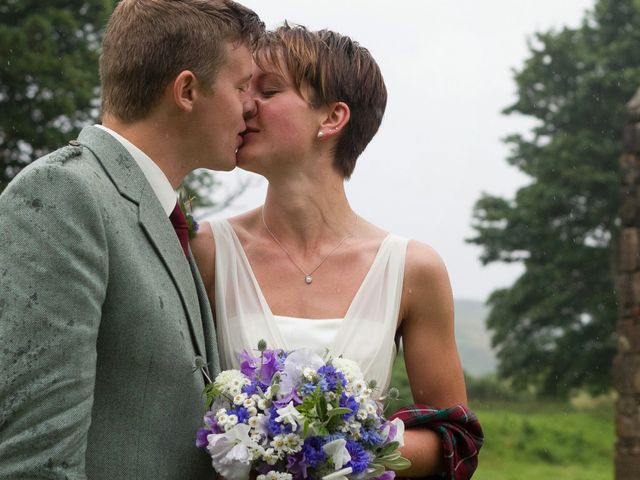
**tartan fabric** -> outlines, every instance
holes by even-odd
[[[390,419],[397,418],[401,419],[407,428],[422,426],[430,429],[438,433],[442,441],[443,448],[445,472],[441,474],[428,476],[425,480],[445,479],[450,480],[466,480],[471,478],[478,465],[478,453],[483,443],[484,438],[481,426],[475,414],[463,405],[458,405],[444,409],[436,409],[420,404],[403,407],[392,415]]]

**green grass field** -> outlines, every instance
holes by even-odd
[[[479,467],[473,478],[479,480],[537,480],[542,479],[565,480],[613,480],[613,447],[614,439],[612,402],[596,403],[579,407],[566,403],[552,402],[479,400],[470,395],[470,406],[480,419],[485,435],[485,443],[480,454]],[[401,391],[401,403],[410,403],[411,399],[402,359],[400,355],[394,369],[392,384]]]

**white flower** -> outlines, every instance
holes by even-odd
[[[247,408],[248,415],[251,417],[255,417],[259,411],[253,406]]]
[[[345,476],[351,474],[353,470],[351,466],[346,468],[342,469],[329,474],[322,477],[322,480],[349,480],[347,479],[349,478]]]
[[[280,398],[288,396],[296,388],[302,377],[303,369],[308,368],[317,370],[324,365],[322,358],[316,353],[309,349],[295,350],[288,355],[285,361],[280,384],[280,388],[278,395]]]
[[[292,425],[293,430],[297,430],[298,423],[301,423],[302,415],[296,409],[293,405],[293,401],[290,401],[287,406],[276,410],[279,416],[274,421],[278,422]]]
[[[354,391],[358,394],[362,393],[366,388],[367,390],[367,385],[365,381],[363,380],[356,380],[353,384]]]
[[[234,404],[237,405],[243,405],[245,401],[246,399],[247,401],[247,395],[244,393],[239,393],[241,394],[236,394],[233,399]]]
[[[403,447],[404,445],[404,439],[405,425],[403,421],[398,418],[394,418],[391,422],[392,423],[396,426],[397,430],[396,434],[393,440],[398,442],[399,443],[399,447]]]
[[[212,463],[217,472],[228,480],[248,480],[250,471],[250,463],[253,457],[252,450],[261,450],[261,447],[249,437],[249,426],[245,424],[239,424],[224,434],[212,434],[207,437],[208,443],[207,449],[212,459]]]
[[[322,447],[325,453],[331,458],[336,470],[340,470],[343,466],[351,460],[350,454],[346,448],[346,440],[342,439],[337,439],[327,443]]]
[[[281,434],[277,434],[279,435],[275,435],[273,439],[270,443],[270,444],[275,450],[278,454],[285,449],[286,445],[286,440],[285,435]]]
[[[307,368],[304,368],[302,373],[305,379],[309,380],[313,380],[316,376],[316,372],[314,369],[306,367]]]
[[[241,387],[245,385],[249,380],[243,376],[243,374],[238,370],[227,370],[222,372],[214,379],[214,386],[224,394],[231,395],[235,395],[240,392]]]
[[[238,417],[234,414],[232,414],[227,416],[226,422],[224,424],[226,429],[229,429],[238,424]]]
[[[288,433],[285,437],[287,453],[295,453],[299,452],[302,448],[303,443],[302,439],[299,435],[292,433]]]
[[[353,381],[359,380],[364,378],[361,370],[357,363],[352,360],[340,357],[332,359],[332,363],[335,368],[343,373],[348,380]]]
[[[262,474],[258,475],[256,480],[292,480],[292,475],[289,473],[283,472],[269,471],[266,475]]]
[[[403,421],[398,418],[394,418],[390,423],[396,426],[396,434],[394,438],[389,439],[389,440],[398,442],[400,447],[404,446],[404,438],[405,426]],[[389,435],[390,427],[387,423],[383,429],[381,433],[384,439]]]
[[[264,451],[262,455],[262,459],[269,465],[273,465],[278,461],[279,457],[278,455],[273,448],[269,448]]]
[[[269,401],[266,399],[260,399],[257,401],[257,405],[259,409],[264,411],[265,409],[266,411],[269,406]]]

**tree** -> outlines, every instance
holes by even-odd
[[[98,55],[101,30],[114,5],[115,0],[55,0],[44,2],[33,0],[6,0],[0,4],[0,161],[0,191],[26,165],[35,159],[62,145],[75,136],[81,127],[98,119],[99,94]]]
[[[511,287],[494,291],[487,300],[491,310],[487,321],[499,362],[498,373],[519,389],[533,388],[541,394],[566,395],[579,388],[601,393],[609,388],[611,363],[615,350],[616,301],[614,287],[614,275],[619,187],[617,162],[622,150],[622,131],[625,120],[625,105],[640,84],[640,5],[637,0],[599,0],[578,28],[536,33],[529,45],[530,55],[521,69],[515,72],[518,100],[503,112],[533,117],[538,122],[528,136],[512,135],[505,140],[512,147],[508,162],[530,177],[531,183],[517,191],[515,198],[509,199],[485,194],[475,203],[473,225],[476,235],[468,241],[483,247],[481,259],[485,264],[493,262],[521,262],[526,270]]]

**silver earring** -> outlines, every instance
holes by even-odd
[[[322,130],[318,132],[317,137],[319,138],[323,137],[324,133]]]

